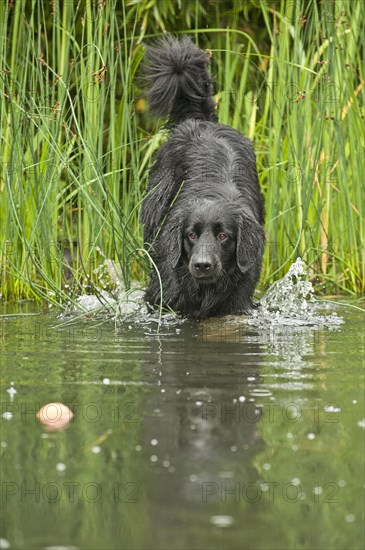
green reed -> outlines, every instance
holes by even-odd
[[[127,287],[132,279],[146,280],[149,267],[148,254],[144,254],[139,212],[153,154],[165,136],[160,123],[148,117],[139,78],[144,49],[142,39],[147,42],[163,31],[192,34],[199,45],[212,51],[212,69],[217,75],[217,96],[220,122],[233,126],[254,140],[261,183],[265,196],[267,245],[263,263],[262,288],[282,276],[297,256],[302,256],[308,264],[311,278],[322,293],[361,293],[365,290],[364,227],[364,16],[361,2],[320,2],[202,2],[187,0],[182,11],[178,1],[69,2],[37,0],[15,3],[7,0],[0,12],[1,101],[0,106],[1,143],[0,194],[0,277],[2,298],[38,297],[63,307],[80,292],[98,292],[100,285],[98,268],[107,257],[117,263]]]

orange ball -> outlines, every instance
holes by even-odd
[[[73,417],[73,413],[70,408],[62,403],[58,402],[52,402],[45,405],[37,412],[36,417],[42,425],[43,424],[48,430],[57,430],[65,428],[69,424]]]

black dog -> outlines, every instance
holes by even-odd
[[[145,296],[147,303],[153,307],[163,304],[183,314],[200,318],[247,312],[253,307],[252,297],[259,278],[264,244],[264,205],[258,182],[255,157],[251,143],[237,131],[218,122],[213,97],[212,79],[208,71],[209,56],[194,45],[188,36],[179,41],[169,35],[157,45],[147,49],[147,76],[150,82],[149,99],[150,109],[158,115],[169,116],[172,131],[168,140],[159,150],[151,170],[147,195],[143,203],[141,220],[144,225],[145,242],[150,244],[150,253],[159,273],[154,269]]]

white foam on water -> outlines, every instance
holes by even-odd
[[[328,304],[323,305],[315,299],[313,285],[306,279],[307,273],[302,258],[297,258],[284,277],[273,284],[262,298],[259,307],[253,311],[251,315],[242,317],[243,322],[260,329],[278,330],[282,327],[305,327],[309,330],[329,329],[334,330],[344,323],[343,319],[335,311],[325,315],[322,310],[328,310]],[[160,318],[159,311],[149,314],[143,298],[144,290],[139,283],[133,281],[130,288],[126,289],[122,281],[122,273],[115,262],[105,259],[104,263],[98,268],[108,280],[112,283],[113,291],[97,288],[97,294],[82,294],[70,307],[66,315],[90,314],[94,315],[111,316],[114,321],[122,322],[127,320],[136,323],[154,328],[158,324],[169,326],[182,323],[185,319],[173,313],[164,313]]]
[[[303,260],[301,258],[297,258],[283,278],[273,284],[261,300],[260,305],[252,314],[248,319],[248,324],[260,328],[273,328],[289,326],[294,327],[311,327],[316,330],[325,328],[330,329],[336,328],[343,324],[343,319],[335,312],[328,315],[321,315],[320,310],[325,308],[315,299],[313,286],[306,278],[307,274]]]
[[[113,293],[103,290],[98,291],[98,294],[90,295],[82,295],[77,298],[76,306],[74,306],[74,311],[96,313],[113,313],[122,318],[138,314],[147,315],[147,309],[143,299],[144,290],[135,284],[127,291],[123,285],[118,288],[117,292]]]
[[[126,288],[122,280],[122,272],[115,262],[107,259],[94,271],[99,277],[99,286],[94,285],[94,294],[82,294],[73,302],[71,302],[66,312],[61,315],[65,318],[76,317],[85,315],[97,317],[111,318],[115,321],[120,320],[144,318],[148,317],[148,313],[146,305],[143,299],[144,290],[138,282],[132,282],[129,289]]]

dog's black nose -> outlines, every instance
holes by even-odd
[[[211,262],[207,261],[203,262],[199,261],[194,263],[194,268],[199,272],[203,274],[208,274],[211,269],[212,265]]]

